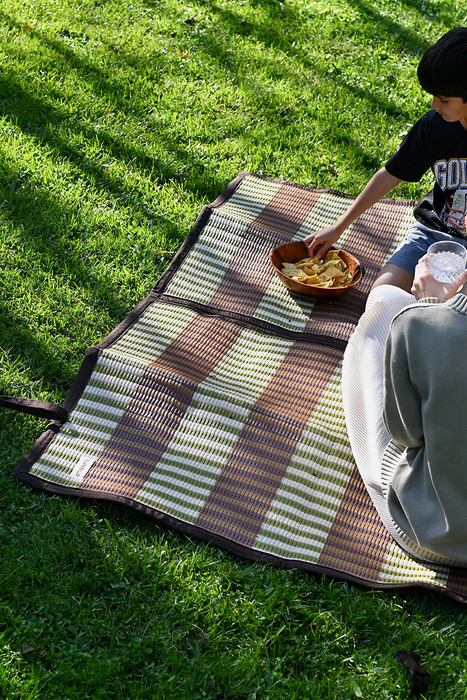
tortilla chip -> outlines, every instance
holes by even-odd
[[[342,259],[339,254],[338,251],[328,251],[326,254],[325,258],[325,262],[331,261],[334,260],[342,260]]]
[[[319,277],[318,275],[315,275],[307,277],[306,282],[306,284],[312,285],[316,285],[320,283],[322,281]]]
[[[330,279],[315,285],[314,286],[322,288],[329,288],[333,286],[333,281],[334,280]]]

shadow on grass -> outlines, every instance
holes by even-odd
[[[3,217],[3,225],[11,239],[18,238],[19,259],[23,260],[25,267],[21,273],[24,292],[32,294],[38,305],[41,298],[51,292],[45,278],[60,280],[55,289],[58,297],[61,282],[73,298],[76,287],[82,289],[81,298],[75,300],[99,313],[105,308],[107,314],[118,323],[128,312],[120,296],[116,294],[114,270],[92,269],[81,250],[80,240],[85,239],[90,224],[81,215],[79,205],[71,212],[57,202],[53,196],[31,182],[25,174],[21,175],[8,167],[6,157],[3,162],[2,177],[4,185],[2,195],[8,197],[8,211]],[[53,341],[36,326],[36,319],[31,319],[31,324],[17,313],[15,300],[5,293],[0,304],[0,312],[3,319],[0,329],[0,346],[3,351],[23,359],[25,365],[30,367],[34,376],[43,378],[46,383],[60,384],[63,389],[73,381],[69,359],[53,352]],[[41,319],[50,333],[70,310],[65,308],[51,308],[52,317]],[[4,270],[4,280],[11,276],[12,281],[18,278],[18,269]],[[66,332],[80,336],[80,329],[68,328]],[[56,303],[63,307],[65,300],[57,298]],[[73,323],[73,313],[68,318],[68,324]],[[28,259],[31,265],[26,267]]]
[[[300,26],[300,14],[297,9],[271,1],[261,3],[262,10],[268,12],[271,19],[270,25],[251,19],[244,21],[241,16],[214,2],[213,9],[222,19],[222,26],[227,28],[231,40],[226,42],[224,33],[220,39],[214,27],[197,40],[196,51],[212,63],[214,76],[226,72],[234,79],[238,77],[238,66],[242,60],[242,49],[238,46],[237,37],[252,35],[256,41],[283,51],[289,56],[300,62],[301,68],[326,79],[326,66],[311,62],[302,46],[294,47],[294,25]],[[178,166],[170,167],[166,162],[149,157],[144,149],[133,149],[123,145],[104,129],[96,130],[74,119],[73,128],[88,140],[98,138],[111,153],[117,153],[123,160],[134,162],[142,169],[154,174],[157,181],[183,180],[184,186],[197,194],[201,192],[211,198],[219,193],[227,183],[214,176],[183,147],[177,134],[164,133],[163,139],[168,151],[174,156]],[[134,102],[120,97],[128,92],[128,86],[122,86],[103,69],[78,56],[65,42],[37,33],[36,37],[56,56],[66,70],[75,72],[88,90],[109,99],[109,109],[117,108],[131,120],[135,115]],[[9,103],[4,113],[12,117],[16,114],[23,129],[29,133],[36,133],[42,143],[52,145],[59,153],[79,167],[82,163],[82,153],[44,130],[43,123],[65,122],[70,119],[70,115],[47,103],[43,96],[39,99],[25,93],[18,82],[11,81],[9,94],[21,96],[23,105]],[[156,83],[161,80],[160,72],[166,64],[167,58],[153,52],[150,58],[143,58],[105,40],[109,53]],[[358,0],[353,1],[375,23],[376,33],[381,29],[381,35],[391,37],[404,46],[409,45],[417,53],[424,44],[417,35],[396,22],[389,20],[373,9],[369,9]],[[384,99],[337,78],[340,90],[347,92],[363,103],[401,118],[410,119],[409,111],[398,108],[388,99]],[[262,101],[271,103],[262,105],[267,118],[286,123],[296,115],[285,109],[279,96],[271,89]],[[290,72],[286,63],[281,65],[276,61],[262,57],[260,68],[269,67],[272,81],[290,80]],[[125,186],[121,182],[105,183],[101,171],[87,162],[85,170],[87,177],[97,178],[110,194],[115,194]],[[249,88],[248,81],[243,79],[242,87],[256,103],[261,90],[256,83]],[[189,38],[197,29],[196,23],[192,28],[182,24],[177,36]],[[4,23],[21,32],[22,26],[3,13]],[[281,31],[276,25],[281,22],[289,31]],[[204,173],[212,182],[200,183]],[[138,107],[147,114],[147,103]],[[193,172],[186,172],[186,163]],[[244,135],[246,142],[251,137]],[[361,156],[360,149],[355,156]]]
[[[2,91],[7,98],[0,101],[3,108],[0,112],[19,125],[23,132],[36,138],[41,145],[50,145],[62,156],[83,169],[88,177],[95,177],[101,186],[114,195],[124,191],[140,195],[140,190],[129,188],[128,184],[120,181],[106,181],[101,169],[89,162],[83,163],[83,153],[58,137],[56,133],[51,134],[46,125],[68,124],[89,142],[97,140],[113,154],[128,163],[134,163],[144,173],[155,176],[155,184],[182,180],[196,192],[198,188],[193,187],[193,183],[183,175],[183,167],[190,159],[190,154],[182,145],[177,133],[164,132],[163,139],[168,151],[175,156],[177,167],[171,167],[168,163],[150,155],[144,150],[130,147],[101,127],[97,129],[84,123],[82,113],[74,114],[64,108],[60,109],[43,95],[36,97],[32,89],[26,93],[20,81],[5,73],[3,79]],[[116,108],[131,121],[143,116],[147,118],[148,103],[135,104],[129,84],[122,85],[99,66],[81,57],[62,41],[31,31],[32,35],[50,50],[54,68],[57,60],[65,71],[72,73],[89,93],[104,97],[107,101],[103,112],[107,114]],[[138,55],[132,55],[118,46],[114,46],[102,37],[109,53],[119,61],[125,60],[127,66],[150,78],[159,79],[165,64],[163,57],[156,54],[144,60]],[[14,30],[23,32],[22,26],[0,10],[0,19]],[[209,190],[215,197],[225,185],[218,179],[210,184]],[[149,136],[151,132],[151,124],[147,123]],[[195,181],[199,184],[195,167]],[[54,97],[60,96],[58,90]]]
[[[62,28],[55,39],[32,29],[27,35],[42,44],[49,51],[44,68],[61,67],[63,75],[71,77],[83,92],[96,96],[96,118],[116,110],[130,125],[144,119],[145,140],[140,147],[123,142],[111,128],[85,120],[85,104],[79,95],[75,104],[60,102],[61,95],[59,85],[41,92],[32,79],[29,86],[21,75],[7,68],[0,78],[0,114],[20,129],[24,137],[43,153],[51,154],[55,165],[62,161],[68,168],[62,182],[82,180],[83,188],[106,198],[106,207],[133,211],[135,216],[159,223],[172,247],[177,248],[187,232],[148,204],[144,186],[113,173],[106,175],[103,161],[110,156],[130,164],[147,183],[183,182],[183,189],[212,201],[228,184],[188,148],[190,135],[181,138],[175,122],[168,129],[150,99],[145,99],[93,60],[79,55],[66,42],[72,33]],[[273,0],[250,0],[268,16],[268,22],[250,15],[248,19],[216,2],[212,3],[212,10],[220,20],[221,32],[217,32],[215,23],[201,36],[198,22],[191,26],[179,21],[175,35],[181,40],[194,42],[196,53],[212,67],[213,83],[216,75],[227,75],[245,91],[247,100],[270,125],[276,125],[278,131],[300,129],[300,105],[285,105],[277,84],[314,75],[325,88],[331,80],[347,98],[358,101],[364,110],[371,108],[391,113],[395,117],[409,121],[411,114],[387,99],[351,84],[339,75],[327,76],[328,64],[313,62],[307,55],[300,32],[303,21],[298,8]],[[17,170],[4,152],[0,191],[4,221],[21,237],[25,253],[41,269],[51,276],[66,276],[71,284],[83,289],[85,302],[93,309],[105,307],[116,325],[130,309],[116,292],[114,278],[99,266],[94,270],[79,247],[89,234],[101,230],[107,237],[120,224],[91,220],[85,210],[85,197],[66,204],[26,169]],[[68,359],[51,354],[50,345],[17,315],[7,296],[2,303],[2,312],[7,320],[0,333],[0,345],[32,362],[34,374],[53,384],[63,376],[63,387],[72,380]],[[142,81],[162,89],[167,57],[150,48],[147,56],[143,57],[109,41],[102,33],[109,60],[117,60],[133,70]],[[351,4],[372,21],[376,33],[418,54],[424,47],[423,41],[413,32],[357,0]],[[345,115],[338,114],[322,129],[328,138],[345,146],[347,154],[374,171],[380,164],[346,130]],[[244,65],[246,53],[238,39],[251,37],[259,44],[282,52],[293,61],[295,68],[286,60],[279,62],[265,52],[255,58],[260,73],[267,71],[268,86],[257,85],[255,66],[251,66],[251,81]],[[160,140],[171,157],[170,161],[152,155],[151,139]],[[14,32],[25,33],[22,25],[0,9],[0,20]],[[253,148],[258,137],[244,131],[241,135],[247,150]],[[360,30],[346,28],[340,23],[327,31],[342,30],[342,40]],[[26,65],[28,44],[15,50]],[[96,144],[92,155],[76,143],[81,139],[85,144]],[[221,113],[218,120],[234,131],[238,129]],[[187,68],[187,78],[196,83],[195,69]],[[215,141],[218,136],[213,129],[210,138]],[[361,40],[367,39],[362,27]]]
[[[282,11],[278,2],[272,1],[260,4],[263,11],[270,11],[271,26],[250,18],[247,23],[241,16],[215,3],[212,8],[222,19],[222,26],[227,28],[231,39],[226,42],[224,33],[220,38],[214,27],[197,39],[196,51],[213,64],[213,76],[227,72],[234,80],[238,78],[238,67],[242,61],[242,48],[238,46],[237,37],[253,36],[256,41],[281,50],[300,63],[302,70],[308,70],[326,81],[326,66],[312,63],[302,46],[294,47],[294,25],[300,26],[300,15],[297,10],[284,4]],[[165,132],[163,138],[177,162],[177,167],[170,167],[164,162],[150,158],[144,150],[130,149],[122,145],[103,129],[96,130],[75,121],[74,128],[82,132],[86,139],[98,138],[111,152],[115,150],[124,160],[136,162],[140,168],[153,172],[159,181],[183,180],[184,186],[197,193],[202,192],[211,198],[220,192],[227,183],[218,179],[203,186],[200,182],[204,169],[200,163],[193,162],[193,154],[181,146],[179,137]],[[67,70],[75,71],[87,88],[109,99],[109,109],[116,107],[130,119],[135,115],[134,103],[119,96],[128,92],[128,86],[122,86],[104,71],[76,54],[62,41],[52,39],[43,34],[36,34],[37,38],[57,56]],[[417,54],[424,44],[417,35],[396,22],[390,20],[356,0],[355,4],[375,23],[376,30],[381,29],[381,35],[391,37],[403,46],[409,45]],[[161,80],[160,71],[166,64],[167,58],[154,53],[146,60],[106,41],[109,52],[132,68],[137,68],[138,73],[156,82]],[[384,99],[342,80],[339,84],[340,90],[358,98],[364,107],[368,105],[401,118],[410,119],[409,111],[397,107],[388,99]],[[21,109],[24,129],[26,113],[40,113],[45,106],[47,121],[64,121],[70,117],[65,113],[59,114],[54,106],[44,104],[44,98],[37,100],[28,95],[28,110]],[[281,116],[284,107],[279,96],[269,89],[265,100],[270,102],[269,109],[264,110],[270,119],[287,122],[292,116],[288,110]],[[286,62],[280,65],[277,61],[262,56],[260,68],[269,67],[272,81],[290,80],[290,71]],[[49,142],[67,158],[79,164],[83,156],[68,145],[45,133],[40,139]],[[250,87],[247,80],[242,79],[242,87],[256,103],[261,90],[256,83]],[[190,38],[197,29],[196,23],[192,28],[182,24],[177,37]],[[21,26],[3,13],[3,20],[18,31],[22,30]],[[42,122],[36,120],[26,131],[40,133]],[[282,31],[273,24],[279,20],[289,31]],[[17,84],[11,86],[14,93],[21,94],[22,88]],[[193,171],[192,176],[183,169],[187,162]],[[121,183],[109,184],[108,189],[111,193],[114,187],[121,187]],[[140,105],[140,110],[147,113],[147,105]],[[212,179],[214,175],[210,171],[207,176]],[[343,39],[349,30],[343,30]],[[97,172],[96,177],[102,177],[102,173]],[[252,78],[256,73],[252,67]],[[247,142],[249,135],[244,135]]]
[[[319,76],[320,81],[337,83],[342,92],[357,98],[362,105],[362,111],[365,112],[369,106],[407,120],[411,119],[412,115],[407,109],[400,108],[388,99],[381,98],[369,90],[361,89],[344,80],[328,75],[328,64],[314,62],[308,55],[302,46],[294,47],[293,34],[272,30],[258,22],[251,21],[249,32],[259,41],[268,46],[281,49],[301,63],[302,68],[310,70],[310,74]],[[407,48],[418,55],[425,46],[425,42],[417,35],[400,24],[389,19],[359,0],[352,0],[362,13],[368,16],[374,24],[375,35],[386,37],[397,43],[402,51]],[[283,4],[284,9],[280,12],[277,2],[272,1],[264,3],[260,0],[252,0],[252,4],[260,5],[263,9],[269,9],[272,16],[280,16],[285,28],[300,22],[300,15],[294,8]],[[232,69],[231,55],[217,38],[213,32],[203,43],[210,56],[222,56],[222,62]],[[222,16],[222,24],[230,27],[232,33],[242,34],[242,22],[239,16],[222,6],[216,5],[217,12]],[[339,29],[339,40],[344,43],[346,36],[361,36],[363,46],[370,40],[364,29],[360,30],[352,25],[351,31],[342,25]],[[281,70],[277,70],[277,63],[274,63],[275,73],[274,77],[279,79],[290,78],[290,73],[285,67]]]

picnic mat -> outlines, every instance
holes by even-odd
[[[212,205],[204,207],[185,242],[151,293],[104,341],[91,348],[62,407],[56,407],[49,427],[13,472],[18,479],[47,492],[122,502],[173,528],[250,559],[302,569],[377,588],[419,586],[436,590],[467,603],[467,569],[434,565],[409,557],[391,538],[379,519],[355,466],[347,435],[340,391],[342,357],[347,342],[364,308],[365,299],[378,271],[411,227],[413,202],[383,198],[346,231],[337,244],[358,256],[366,271],[362,283],[339,298],[318,301],[292,293],[281,284],[269,262],[269,250],[285,241],[302,239],[311,232],[332,222],[348,207],[352,197],[332,190],[319,190],[242,172]]]

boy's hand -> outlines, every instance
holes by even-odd
[[[318,231],[311,234],[304,239],[304,242],[308,249],[309,255],[312,259],[316,255],[320,258],[322,258],[329,248],[335,243],[342,233],[342,227],[337,227],[334,223],[334,225]]]
[[[447,300],[454,296],[461,286],[467,283],[467,269],[452,282],[448,283],[440,282],[433,277],[428,268],[428,256],[426,255],[419,260],[415,269],[415,273],[413,285],[411,291],[414,296],[418,300],[430,297],[435,297]]]

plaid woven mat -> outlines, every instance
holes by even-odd
[[[307,234],[334,221],[348,207],[351,197],[338,192],[317,190],[242,172],[212,205],[205,207],[175,259],[149,296],[102,343],[90,349],[63,406],[71,413],[65,425],[55,420],[13,472],[18,479],[49,492],[121,501],[179,530],[244,556],[286,567],[296,567],[379,588],[419,585],[435,589],[467,603],[467,570],[428,564],[409,557],[394,543],[380,521],[355,467],[346,431],[340,391],[341,364],[344,348],[364,308],[366,295],[379,269],[407,232],[413,220],[413,202],[387,199],[380,201],[350,227],[336,244],[356,254],[366,270],[361,285],[332,301],[317,301],[289,292],[276,277],[268,258],[270,250],[283,241],[303,239]]]

